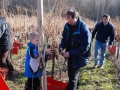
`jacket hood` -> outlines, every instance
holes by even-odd
[[[34,45],[31,41],[30,43],[29,41],[28,46],[30,46],[38,48],[38,46]]]
[[[79,16],[77,22],[76,27],[77,27],[74,33],[74,36],[76,34],[80,34],[80,26],[82,21],[80,17]],[[67,23],[66,22],[65,28],[69,30],[69,25],[71,24]]]
[[[4,23],[3,24],[0,20],[0,38],[1,38],[5,31],[8,27],[8,25]]]

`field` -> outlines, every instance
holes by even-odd
[[[119,65],[120,61],[116,59],[114,55],[110,55],[109,51],[108,53],[107,51],[106,60],[106,64],[104,69],[96,68],[94,70],[93,65],[94,50],[92,46],[92,55],[91,60],[88,66],[84,68],[83,69],[80,73],[80,81],[81,85],[79,89],[80,90],[88,90],[89,87],[89,90],[119,90],[120,84],[119,79]],[[19,53],[19,55],[13,55],[12,57],[12,61],[15,68],[18,72],[18,74],[16,74],[12,80],[7,79],[7,83],[11,90],[24,90],[24,86],[25,82],[27,79],[24,75],[24,69],[25,55],[27,47],[27,40],[26,42],[23,40],[25,44],[21,51],[22,53],[21,58]],[[20,16],[15,16],[7,17],[7,22],[10,23],[11,27],[11,30],[14,30],[14,37],[17,36],[17,32],[20,31],[21,35],[20,39],[25,39],[22,37],[26,37],[26,33],[30,34],[29,33],[36,30],[37,26],[37,18],[35,17],[30,17],[19,15]],[[46,33],[46,42],[47,44],[51,44],[54,42],[59,43],[61,36],[62,31],[65,23],[66,22],[65,19],[58,17],[54,17],[51,15],[45,15],[44,25],[44,29]],[[64,62],[64,60],[61,56],[60,61],[61,61],[60,63],[61,67],[60,67],[62,75],[60,77],[59,74],[59,67],[58,62],[56,59],[55,66],[55,73],[54,78],[58,80],[66,82],[68,81],[67,74],[67,66],[63,64]],[[119,21],[120,19],[118,17],[115,19],[111,20],[115,26],[117,34],[118,32],[119,34]],[[84,21],[93,29],[96,23],[86,18],[82,17],[83,21]],[[47,74],[50,75],[51,75],[52,64],[51,61],[48,61],[47,66]],[[65,66],[63,69],[63,65]],[[94,42],[93,45],[94,47]]]
[[[89,90],[119,90],[119,79],[118,75],[119,75],[115,65],[114,63],[114,59],[112,57],[114,56],[112,56],[108,53],[107,52],[106,60],[106,64],[104,69],[97,68],[93,68],[93,61],[94,63],[93,58],[93,53],[91,59],[91,60],[88,66],[84,68],[83,69],[80,73],[80,82],[81,86],[80,86],[79,90],[88,90],[89,87]],[[24,90],[24,86],[27,79],[24,75],[24,69],[25,55],[26,47],[27,49],[26,44],[25,46],[22,50],[22,58],[20,59],[19,55],[13,55],[13,64],[15,68],[19,73],[15,75],[13,79],[11,80],[10,81],[8,78],[7,83],[11,90]],[[55,68],[54,79],[66,82],[68,81],[67,74],[67,68],[65,63],[65,65],[63,64],[64,60],[61,56],[60,60],[61,58],[60,62],[60,66],[58,63],[58,60],[56,60],[55,64]],[[51,75],[52,63],[53,62],[49,61],[47,63],[47,74],[50,75]],[[61,71],[61,76],[59,76],[59,71]],[[64,69],[63,67],[64,65]]]

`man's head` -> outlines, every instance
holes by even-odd
[[[104,17],[102,19],[104,26],[107,25],[110,20],[110,15],[106,14],[102,16]]]
[[[35,45],[38,45],[38,33],[37,32],[34,32],[30,33],[29,37],[31,42]]]
[[[67,10],[66,16],[66,20],[67,20],[69,24],[74,25],[76,24],[77,20],[79,15],[77,11],[73,9],[72,9],[68,11]]]

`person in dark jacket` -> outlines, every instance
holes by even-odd
[[[12,48],[12,40],[9,28],[9,26],[6,22],[6,19],[5,18],[0,16],[0,27],[1,25],[0,30],[0,67],[7,68],[8,68],[9,74],[10,75],[12,73],[14,73],[14,69],[12,63],[11,62],[10,51]]]
[[[69,82],[68,86],[66,90],[77,90],[79,86],[79,71],[80,71],[82,67],[86,66],[89,62],[90,58],[90,51],[91,45],[92,35],[89,29],[89,28],[82,20],[79,16],[78,12],[76,10],[72,9],[68,11],[67,10],[66,17],[66,18],[68,22],[65,24],[64,29],[62,34],[62,38],[59,48],[59,52],[61,53],[65,48],[66,50],[66,52],[62,55],[66,58],[68,58],[68,72]]]
[[[109,22],[110,20],[110,16],[108,14],[104,14],[106,15],[103,15],[102,21],[97,23],[93,31],[92,36],[92,40],[95,36],[96,34],[96,38],[94,50],[94,67],[98,67],[98,53],[101,48],[101,53],[100,64],[100,68],[103,68],[104,66],[103,67],[105,59],[105,55],[107,47],[109,48],[107,49],[110,49],[112,44],[114,40],[115,35],[114,30],[114,26]]]

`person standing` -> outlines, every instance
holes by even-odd
[[[78,13],[75,9],[70,9],[72,10],[67,11],[66,16],[67,23],[65,24],[64,29],[62,34],[62,38],[59,48],[59,53],[61,54],[64,49],[66,49],[66,52],[62,54],[64,56],[62,57],[68,58],[68,72],[69,82],[68,86],[66,90],[77,90],[79,87],[79,71],[80,71],[82,67],[86,66],[89,62],[90,56],[90,51],[91,45],[92,35],[90,31],[90,28],[84,23],[86,22],[83,22]]]
[[[35,64],[39,64],[40,62],[40,55],[38,49],[38,40],[39,42],[38,37],[38,33],[36,32],[32,32],[34,33],[30,33],[30,42],[28,44],[28,48],[26,54],[25,69],[25,75],[28,79],[25,84],[25,90],[38,90],[40,83],[40,78],[39,80],[40,74],[40,67],[36,65],[34,66],[37,66],[37,69],[34,73],[34,69],[32,69],[31,65],[30,67],[30,62],[33,58],[35,61],[39,61]]]
[[[1,25],[0,30],[0,67],[4,68],[8,68],[9,73],[7,74],[11,76],[14,74],[15,69],[14,69],[12,64],[11,61],[10,52],[11,54],[10,50],[12,49],[13,43],[12,45],[12,40],[9,28],[9,26],[6,22],[6,21],[5,17],[1,17],[0,15],[0,27]]]
[[[98,67],[98,55],[100,49],[101,51],[100,60],[100,64],[99,62],[100,65],[100,68],[103,68],[104,66],[105,57],[107,46],[109,50],[110,48],[111,50],[111,46],[114,40],[115,34],[114,30],[114,26],[109,22],[110,20],[110,15],[107,14],[103,15],[102,21],[97,23],[93,31],[92,36],[92,41],[96,34],[96,39],[94,49],[94,67]]]

